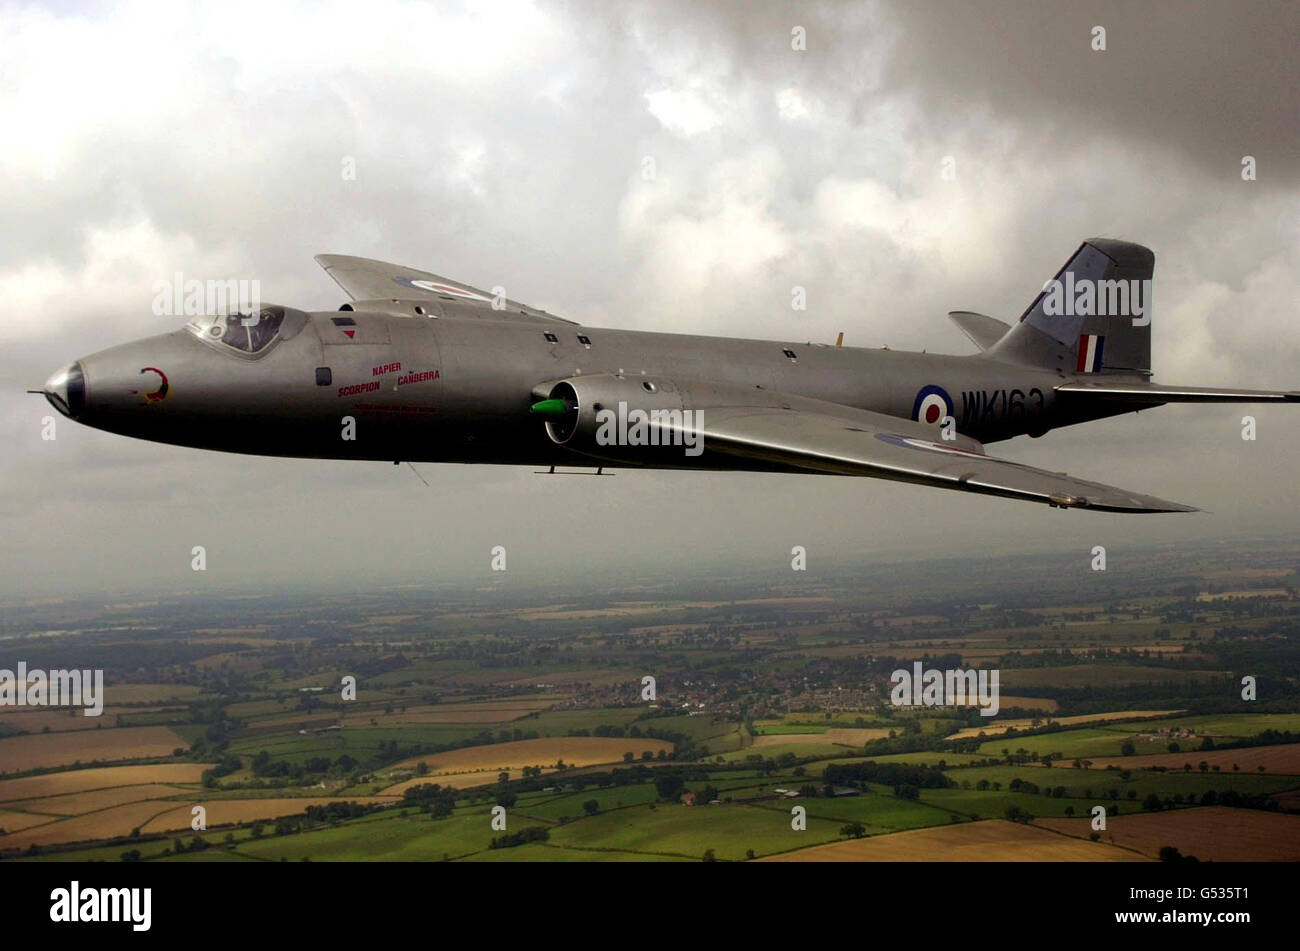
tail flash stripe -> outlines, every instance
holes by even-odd
[[[1077,349],[1077,360],[1076,371],[1082,373],[1092,373],[1099,372],[1101,368],[1104,342],[1104,337],[1092,334],[1082,334],[1079,338]]]

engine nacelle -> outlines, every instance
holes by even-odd
[[[554,442],[587,454],[614,459],[643,456],[647,447],[686,447],[688,455],[699,455],[699,451],[690,451],[698,441],[693,428],[696,414],[685,409],[681,390],[673,381],[658,377],[635,377],[602,374],[572,377],[555,383],[549,390],[548,400],[563,402],[563,415],[552,415],[545,423],[547,435]]]

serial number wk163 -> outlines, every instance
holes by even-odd
[[[1019,389],[997,389],[986,391],[962,391],[962,419],[967,420],[978,418],[1012,419],[1029,414],[1041,413],[1045,405],[1045,398],[1042,390],[1036,386],[1026,391]]]

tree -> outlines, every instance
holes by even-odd
[[[595,798],[584,802],[582,807],[587,815],[595,815],[599,810],[599,802]]]
[[[1121,754],[1125,756],[1130,756],[1134,755],[1136,751],[1134,743],[1130,740],[1125,740],[1121,747]]]
[[[655,780],[656,791],[660,799],[670,800],[675,799],[679,796],[684,786],[684,782],[681,776],[673,774],[657,776]]]
[[[864,824],[858,820],[841,827],[840,834],[847,837],[857,839],[865,836],[866,832]]]

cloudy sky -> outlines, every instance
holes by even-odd
[[[1143,242],[1157,253],[1153,357],[1160,382],[1300,388],[1300,15],[1292,4],[1175,2],[675,3],[220,3],[8,3],[0,12],[0,209],[0,288],[7,344],[0,352],[0,596],[99,589],[163,590],[223,585],[346,584],[462,576],[509,584],[488,571],[491,545],[507,546],[510,579],[764,563],[788,572],[791,545],[807,546],[810,574],[824,558],[943,555],[976,558],[1046,550],[1130,549],[1150,541],[1196,543],[1296,529],[1296,408],[1170,407],[993,446],[995,454],[1205,507],[1209,514],[1146,516],[1088,514],[870,480],[749,474],[623,473],[612,479],[545,478],[523,469],[422,466],[428,488],[405,466],[235,457],[133,441],[60,420],[54,442],[40,439],[45,400],[22,393],[75,357],[177,325],[150,312],[154,282],[172,276],[258,278],[265,298],[309,309],[335,309],[341,293],[311,259],[316,252],[361,254],[434,270],[596,326],[794,339],[958,353],[973,351],[944,313],[966,308],[1013,320],[1084,237],[1101,235]],[[191,546],[208,548],[207,575],[190,571]],[[1258,441],[1240,439],[1242,413],[1258,417]],[[790,309],[792,286],[807,287],[808,311]],[[1254,156],[1258,180],[1242,181],[1242,157]],[[1093,50],[1094,26],[1105,27],[1105,51]]]

